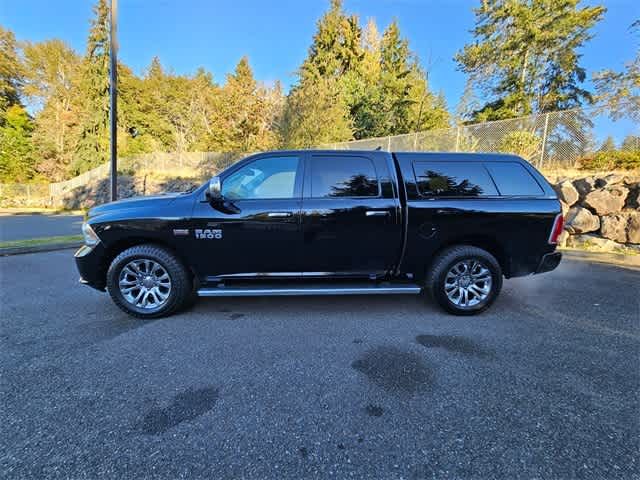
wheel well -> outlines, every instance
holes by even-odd
[[[433,254],[426,268],[426,272],[430,268],[435,258],[445,249],[457,245],[470,245],[485,250],[495,257],[500,265],[504,276],[508,278],[510,275],[510,266],[509,257],[502,245],[494,238],[483,236],[469,236],[471,237],[456,238],[442,244]]]
[[[177,252],[174,247],[160,240],[142,237],[128,237],[115,242],[106,249],[106,253],[103,264],[104,265],[103,272],[100,273],[104,278],[106,283],[106,276],[108,269],[115,257],[125,250],[134,246],[145,244],[152,244],[161,246],[172,252],[183,264],[192,275],[195,276],[193,271],[185,260],[184,257]]]

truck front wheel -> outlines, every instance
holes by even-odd
[[[427,273],[425,288],[430,297],[448,312],[458,315],[471,315],[479,313],[486,309],[495,301],[502,287],[502,272],[499,262],[489,252],[477,247],[465,245],[458,245],[444,250],[435,258],[432,265]]]
[[[192,286],[191,276],[180,260],[169,250],[160,246],[148,244],[131,247],[123,251],[112,261],[107,274],[107,289],[114,303],[123,311],[133,316],[144,319],[156,318],[169,315],[180,309],[186,302],[191,294]]]

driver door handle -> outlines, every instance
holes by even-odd
[[[387,216],[391,213],[388,211],[369,210],[365,212],[367,217],[374,216]]]
[[[293,215],[292,212],[270,212],[266,215],[270,218],[281,218],[290,217]]]

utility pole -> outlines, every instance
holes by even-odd
[[[111,201],[116,201],[118,196],[117,189],[117,46],[117,0],[111,0],[110,11],[110,107],[110,175]]]
[[[549,115],[550,114],[546,112],[545,117],[542,142],[540,155],[539,162],[537,166],[539,168],[541,168],[543,164],[544,160],[547,141],[548,131]]]

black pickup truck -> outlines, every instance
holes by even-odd
[[[142,319],[172,314],[198,296],[342,295],[347,294],[417,294],[425,292],[449,313],[467,315],[481,312],[496,299],[504,278],[551,271],[559,264],[562,255],[554,250],[563,226],[560,204],[551,186],[529,163],[514,155],[441,153],[390,153],[379,151],[278,151],[254,155],[238,162],[191,193],[122,200],[92,208],[83,227],[85,245],[74,254],[83,283],[107,292],[119,308]]]

